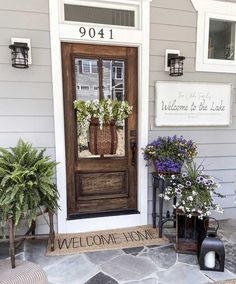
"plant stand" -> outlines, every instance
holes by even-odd
[[[35,228],[36,226],[34,221],[31,226],[25,235],[15,237],[14,233],[15,229],[14,224],[12,219],[11,217],[8,221],[8,231],[9,239],[4,240],[0,240],[1,241],[8,241],[9,243],[9,251],[11,262],[12,269],[13,268],[15,268],[15,252],[16,248],[20,246],[26,239],[32,239],[45,237],[46,236],[44,235],[36,235],[35,232]],[[54,251],[54,243],[55,235],[53,221],[53,213],[50,213],[52,212],[45,210],[48,214],[49,218],[49,233],[46,237],[50,238],[49,239],[49,244],[51,251]]]
[[[176,226],[176,219],[175,208],[172,213],[171,215],[169,211],[166,212],[166,216],[164,218],[163,213],[163,205],[164,201],[162,197],[159,196],[159,194],[163,194],[166,187],[168,183],[168,180],[163,179],[158,173],[154,172],[153,174],[152,172],[153,184],[153,197],[152,212],[153,228],[156,228],[156,220],[157,216],[159,218],[158,222],[159,232],[159,237],[162,238],[163,234],[163,225],[168,221],[172,221],[175,229]],[[156,211],[157,191],[158,193],[159,213],[158,215]],[[176,204],[176,198],[173,199],[173,204]]]

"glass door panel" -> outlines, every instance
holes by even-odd
[[[125,88],[124,73],[125,72],[124,68],[125,66],[124,61],[120,60],[109,60],[95,59],[79,58],[75,58],[75,77],[76,99],[78,100],[91,101],[89,100],[109,99],[123,101],[125,97],[125,93],[124,92]],[[89,124],[81,125],[77,124],[78,142],[78,158],[88,158],[99,157],[98,155],[94,155],[89,152],[88,142],[88,130]],[[117,125],[118,144],[116,154],[111,156],[125,156],[125,120]],[[100,77],[102,82],[102,87],[99,83]]]
[[[125,65],[123,60],[102,60],[103,72],[102,71],[103,77],[103,91],[104,99],[110,99],[115,100],[124,101],[125,95],[125,82],[124,78],[125,70],[124,71]],[[125,120],[117,125],[118,144],[116,154],[116,156],[125,156]]]
[[[99,71],[98,65],[99,61],[98,59],[80,58],[75,58],[75,79],[76,99],[79,100],[89,101],[92,100],[99,99]],[[78,142],[78,158],[86,157],[90,157],[92,156],[88,149],[88,140],[87,136],[88,128],[88,124],[80,125],[77,124]]]

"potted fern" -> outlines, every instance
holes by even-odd
[[[46,149],[40,150],[34,149],[32,145],[21,140],[20,139],[17,145],[9,150],[0,148],[0,223],[3,227],[10,218],[12,220],[13,226],[18,227],[22,219],[27,218],[29,227],[35,220],[40,210],[42,212],[43,208],[47,208],[49,212],[54,213],[58,208],[58,199],[59,197],[56,185],[52,179],[54,175],[56,163],[50,160],[50,157],[44,155]]]

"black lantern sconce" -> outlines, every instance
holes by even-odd
[[[169,75],[172,76],[182,76],[183,74],[183,62],[185,58],[184,56],[180,56],[180,51],[178,50],[166,50],[165,71],[169,71]]]
[[[19,68],[24,69],[29,67],[29,64],[31,64],[31,55],[30,40],[28,39],[12,38],[11,40],[12,44],[8,46],[11,50],[11,56],[12,66],[16,68]]]
[[[183,74],[183,62],[185,58],[184,56],[174,56],[176,57],[172,57],[168,60],[169,62],[170,67],[170,71],[169,75],[172,76],[182,76]]]
[[[219,227],[219,224],[217,220],[213,218],[209,218],[204,221],[205,227],[208,222],[208,227],[206,230],[206,236],[205,238],[202,242],[199,253],[199,261],[200,269],[202,270],[219,271],[223,272],[224,270],[225,258],[225,250],[223,242],[217,237],[217,231]],[[213,220],[213,225],[215,222],[215,226],[212,226],[212,224],[211,220]]]

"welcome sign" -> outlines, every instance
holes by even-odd
[[[165,82],[157,81],[155,84],[155,122],[156,126],[205,126],[226,125],[230,125],[231,99],[231,92],[232,88],[231,84],[200,83],[198,82]]]

